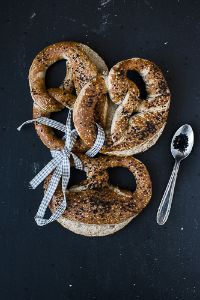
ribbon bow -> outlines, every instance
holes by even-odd
[[[76,129],[71,130],[71,111],[69,111],[66,123],[66,125],[56,121],[43,117],[27,121],[17,128],[20,131],[23,126],[28,123],[37,122],[54,128],[60,130],[65,133],[64,137],[65,141],[65,144],[63,149],[59,151],[55,150],[50,151],[53,158],[30,182],[30,186],[34,189],[52,172],[53,172],[49,185],[46,191],[36,214],[35,219],[37,225],[42,226],[54,221],[58,219],[62,215],[65,210],[67,206],[66,195],[66,191],[68,184],[70,176],[70,157],[72,157],[74,162],[75,168],[82,170],[84,169],[83,165],[81,161],[72,151],[73,147],[78,136]],[[51,215],[49,219],[45,219],[44,216],[47,208],[52,198],[60,180],[61,180],[63,196],[63,200],[58,207],[55,212]],[[92,148],[88,150],[85,154],[88,156],[92,157],[96,155],[104,144],[105,136],[103,129],[100,125],[96,124],[98,129],[98,132],[96,140]]]

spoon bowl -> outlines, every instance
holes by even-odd
[[[186,124],[182,126],[175,132],[175,133],[172,139],[171,146],[171,152],[174,158],[177,159],[182,160],[187,157],[190,153],[193,147],[194,141],[194,134],[193,130],[191,126],[187,124]],[[175,148],[174,143],[175,145],[176,138],[180,136],[180,135],[188,137],[187,138],[187,142],[186,147],[184,151],[180,151],[179,149]]]

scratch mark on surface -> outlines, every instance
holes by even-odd
[[[94,32],[98,34],[100,34],[105,33],[105,32],[107,29],[108,25],[109,25],[112,23],[108,21],[110,16],[110,14],[106,14],[102,16],[102,18],[101,22],[99,26],[99,28],[91,30]]]
[[[74,23],[76,23],[76,19],[70,17],[66,17],[66,19]]]
[[[197,219],[195,218],[194,217],[195,229],[198,229],[198,224],[199,226]]]
[[[35,175],[39,170],[40,166],[41,165],[37,162],[34,162],[33,165],[33,171]]]
[[[23,166],[23,158],[20,158],[19,161],[19,166]]]
[[[101,0],[100,4],[103,8],[104,7],[112,1],[110,0]]]
[[[30,17],[30,19],[33,19],[36,15],[35,11]]]
[[[153,9],[153,8],[151,4],[148,0],[144,0],[144,2],[152,11]]]
[[[108,21],[110,14],[105,14],[107,15],[103,15],[102,18],[102,22],[100,28],[101,31],[105,31],[106,27],[108,23]]]

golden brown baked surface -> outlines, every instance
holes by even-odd
[[[135,154],[146,150],[156,142],[163,130],[167,120],[170,101],[170,92],[164,77],[161,71],[153,62],[139,58],[133,58],[118,63],[109,72],[108,77],[98,76],[93,79],[83,88],[74,105],[73,116],[75,127],[84,143],[91,147],[96,139],[95,110],[96,105],[101,97],[109,93],[110,99],[108,104],[107,117],[107,121],[105,126],[106,136],[105,146],[101,151],[102,153],[123,156]],[[132,81],[127,78],[126,73],[130,70],[135,70],[142,76],[146,85],[147,99],[141,99],[138,88]]]
[[[152,189],[150,177],[145,165],[138,160],[132,157],[116,157],[102,156],[98,158],[89,158],[84,155],[79,155],[79,156],[83,162],[87,176],[87,179],[81,182],[78,186],[73,186],[66,192],[68,207],[62,217],[73,221],[77,221],[89,224],[117,224],[137,215],[143,210],[150,200],[152,193]],[[110,168],[119,166],[128,168],[132,173],[136,181],[136,190],[133,192],[115,187],[110,184],[107,169]],[[60,185],[53,197],[50,207],[53,212],[55,209],[63,198],[63,197]],[[50,176],[45,183],[45,188],[46,190],[50,178]]]
[[[72,42],[61,42],[49,46],[37,54],[32,63],[29,73],[29,82],[31,94],[34,102],[33,109],[33,118],[42,117],[50,117],[50,113],[58,111],[66,107],[70,109],[73,108],[76,97],[84,86],[99,74],[107,74],[107,67],[102,59],[91,49],[87,46],[80,43]],[[46,71],[54,63],[62,59],[66,60],[66,75],[61,86],[58,88],[54,88],[46,89],[45,82]],[[63,148],[63,141],[56,136],[53,130],[44,125],[34,124],[39,137],[46,146],[51,149],[59,149]],[[99,124],[105,125],[105,112],[107,103],[105,98],[102,94],[101,101],[99,101],[95,110]],[[73,94],[74,90],[77,95]]]
[[[65,107],[73,110],[74,125],[81,139],[79,139],[75,145],[75,151],[81,152],[85,151],[93,145],[95,141],[97,132],[96,122],[104,128],[106,135],[105,145],[100,152],[104,154],[122,156],[129,156],[146,150],[156,143],[161,134],[166,124],[170,102],[170,92],[164,77],[161,71],[153,62],[139,58],[134,58],[125,60],[118,63],[108,72],[107,68],[103,60],[91,49],[87,46],[76,42],[61,42],[49,46],[40,52],[35,58],[30,69],[29,78],[31,94],[34,101],[33,110],[33,118],[50,117],[51,112],[59,111]],[[60,59],[66,59],[66,75],[62,85],[58,88],[52,88],[47,90],[45,86],[45,76],[47,68]],[[57,137],[52,129],[40,124],[35,123],[35,128],[41,140],[48,148],[56,150],[62,149],[64,145],[63,140]],[[135,70],[141,75],[146,85],[147,99],[141,99],[140,93],[136,84],[127,77],[128,70]],[[72,94],[75,89],[76,95]]]

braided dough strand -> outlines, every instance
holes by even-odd
[[[101,152],[106,154],[123,156],[135,154],[146,150],[154,144],[161,134],[165,126],[167,119],[170,101],[170,92],[161,70],[152,62],[144,59],[136,58],[132,58],[121,62],[115,65],[110,71],[107,77],[98,76],[90,81],[82,90],[78,97],[74,106],[74,124],[81,138],[88,146],[92,145],[96,138],[95,121],[95,116],[94,111],[100,97],[109,93],[110,99],[108,106],[107,122],[104,128],[106,132],[106,142],[104,147]],[[147,99],[143,100],[140,95],[137,86],[130,80],[126,76],[128,70],[136,70],[142,77],[146,85],[147,95]]]
[[[34,59],[29,72],[29,81],[31,94],[34,102],[33,109],[33,118],[44,117],[50,117],[50,113],[59,111],[66,107],[72,110],[77,97],[72,93],[75,91],[77,96],[83,87],[91,80],[99,74],[108,74],[107,64],[99,57],[100,56],[87,46],[80,43],[72,42],[61,42],[49,46],[40,52]],[[61,86],[57,88],[46,89],[45,80],[46,72],[49,67],[56,62],[63,59],[66,59],[66,75]],[[39,137],[46,146],[52,150],[59,150],[63,148],[64,144],[62,140],[56,136],[53,130],[44,125],[35,123],[35,128]],[[100,125],[104,126],[106,121],[107,99],[103,95],[96,108],[97,112],[97,120]],[[78,142],[76,147],[85,149],[83,143]]]

